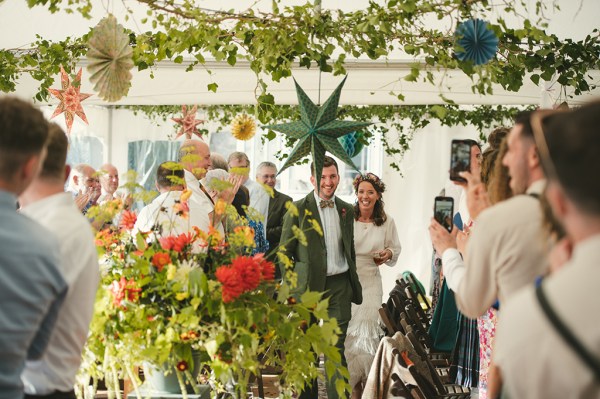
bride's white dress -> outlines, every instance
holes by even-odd
[[[378,310],[382,303],[382,283],[379,268],[373,260],[373,253],[387,248],[392,251],[393,256],[385,265],[394,266],[398,258],[401,249],[396,227],[394,220],[388,215],[386,222],[381,226],[376,226],[372,223],[354,221],[354,237],[357,272],[362,286],[363,300],[361,305],[352,304],[352,317],[349,323],[345,345],[345,354],[350,374],[350,383],[353,387],[360,381],[365,382],[375,355],[381,337],[383,333],[379,325],[379,319]]]

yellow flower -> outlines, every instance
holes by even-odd
[[[221,215],[225,212],[227,204],[224,200],[220,199],[216,202],[215,207],[215,209],[214,210],[216,215]]]
[[[191,197],[192,193],[192,191],[188,189],[185,189],[182,193],[180,197],[181,202],[182,201],[186,201]]]
[[[185,299],[189,296],[189,293],[187,292],[181,292],[176,294],[176,299],[179,301],[181,301]]]
[[[167,275],[166,273],[167,280],[172,280],[175,276],[177,270],[176,266],[171,263],[167,267]]]
[[[246,246],[250,246],[254,245],[254,238],[255,234],[253,229],[251,227],[247,226],[238,226],[234,228],[234,233],[237,238],[238,236],[240,240],[242,245]]]
[[[253,118],[246,114],[240,114],[235,117],[232,122],[231,127],[231,132],[234,137],[240,140],[248,140],[254,136],[256,131],[256,123]]]

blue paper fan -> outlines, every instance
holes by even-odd
[[[351,132],[337,139],[344,149],[347,154],[352,158],[359,154],[362,149],[364,148],[364,144],[360,140],[364,134],[361,132]]]
[[[477,19],[470,19],[460,24],[456,30],[455,35],[458,39],[457,43],[463,50],[456,52],[456,57],[462,61],[468,60],[473,61],[475,65],[481,65],[486,63],[493,58],[498,49],[498,39],[494,33],[487,26],[487,22]]]

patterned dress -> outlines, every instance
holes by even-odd
[[[345,343],[345,354],[350,374],[350,383],[353,387],[359,382],[365,382],[368,375],[381,338],[383,333],[379,325],[379,317],[378,310],[382,302],[382,282],[379,268],[373,260],[373,253],[387,248],[391,250],[394,256],[385,264],[391,266],[395,265],[401,250],[395,223],[389,215],[386,221],[382,226],[376,226],[372,223],[354,222],[354,240],[355,244],[357,273],[362,286],[363,301],[361,305],[352,304],[352,317],[349,323]]]
[[[479,383],[479,399],[487,399],[488,372],[489,366],[491,362],[492,352],[492,344],[495,334],[497,319],[497,312],[494,308],[490,308],[486,313],[486,314],[478,318],[478,322],[480,346],[480,360]]]

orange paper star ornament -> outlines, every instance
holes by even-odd
[[[175,138],[176,139],[185,134],[187,139],[191,139],[193,134],[197,135],[200,139],[204,140],[197,126],[205,122],[205,120],[197,119],[196,120],[197,106],[193,106],[189,112],[187,110],[187,106],[183,104],[182,109],[182,117],[178,118],[173,118],[171,120],[182,126],[181,127]]]
[[[49,88],[49,92],[55,97],[59,99],[60,103],[51,117],[53,118],[63,113],[65,114],[65,120],[67,128],[67,133],[70,133],[75,115],[76,115],[84,122],[88,124],[86,116],[81,105],[81,101],[83,101],[93,94],[80,93],[82,69],[80,69],[72,83],[71,83],[68,75],[61,64],[61,80],[62,90],[60,90]]]

